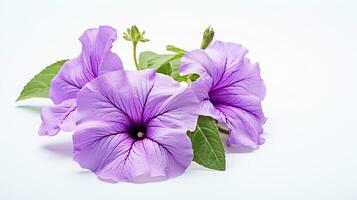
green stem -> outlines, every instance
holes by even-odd
[[[192,74],[188,74],[186,78],[187,78],[187,86],[188,88],[191,87],[192,82],[191,78]]]
[[[218,129],[221,133],[229,135],[227,134],[229,134],[229,130],[226,129],[222,127],[218,126]]]
[[[137,71],[141,70],[140,69],[137,61],[136,48],[137,50],[137,42],[133,42],[133,55],[134,61]]]

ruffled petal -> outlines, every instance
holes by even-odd
[[[195,73],[202,75],[208,74],[212,79],[213,83],[214,84],[220,80],[224,72],[224,68],[216,64],[207,54],[204,50],[199,49],[189,52],[185,53],[183,57],[181,59],[180,74],[185,75]]]
[[[264,124],[266,119],[261,111],[261,107],[257,105],[255,109],[256,113],[238,108],[226,105],[216,105],[217,109],[224,113],[225,121],[224,121],[229,128],[229,136],[227,142],[228,146],[232,147],[237,150],[248,150],[248,149],[252,150],[257,149],[259,145],[263,144],[264,140],[260,135],[264,132],[262,126]]]
[[[225,68],[225,71],[229,70],[230,68],[235,67],[241,63],[244,57],[248,52],[248,50],[239,44],[238,44],[227,42],[216,41],[211,44],[205,50],[209,57],[215,62],[217,66],[221,66],[221,68]]]
[[[82,45],[82,51],[81,56],[83,63],[83,72],[89,77],[96,77],[104,73],[117,70],[123,69],[121,60],[116,54],[111,51],[112,46],[113,42],[117,39],[117,33],[115,29],[109,26],[100,26],[99,28],[91,29],[87,30],[80,38]]]
[[[43,135],[52,136],[57,134],[61,129],[65,131],[70,131],[74,130],[75,126],[75,122],[76,104],[76,100],[74,99],[70,99],[64,101],[60,104],[48,107],[42,109],[41,117],[42,119],[42,123],[39,130],[39,135]]]
[[[66,62],[62,67],[58,74],[54,78],[51,83],[50,93],[50,97],[56,105],[67,99],[71,99],[75,98],[80,89],[87,83],[101,74],[111,71],[123,69],[121,60],[117,55],[111,52],[112,44],[117,38],[115,29],[107,26],[101,26],[97,29],[88,29],[80,38],[82,45],[82,53],[77,57]]]

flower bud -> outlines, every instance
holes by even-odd
[[[209,26],[210,27],[206,28],[203,34],[203,38],[201,44],[201,49],[206,49],[208,46],[212,41],[214,37],[214,32],[213,28]]]
[[[134,43],[143,42],[147,42],[150,40],[144,37],[145,31],[141,32],[140,31],[137,27],[138,26],[134,25],[129,28],[126,30],[128,31],[123,33],[123,38],[128,41],[132,41]]]

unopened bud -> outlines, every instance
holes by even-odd
[[[128,41],[132,41],[134,43],[143,42],[147,42],[150,40],[144,37],[145,31],[141,32],[140,31],[136,25],[134,25],[129,28],[126,30],[128,31],[123,33],[123,38]]]
[[[210,27],[206,28],[203,34],[203,38],[201,44],[201,49],[206,49],[212,41],[214,37],[214,32],[213,28],[209,26]]]

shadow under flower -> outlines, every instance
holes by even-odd
[[[241,147],[238,149],[230,147],[226,145],[225,146],[226,153],[230,154],[231,153],[250,153],[255,151],[257,149],[255,149],[248,147]]]
[[[43,149],[51,153],[61,157],[72,158],[73,153],[72,143],[70,142],[62,142],[60,143],[55,143],[47,144],[43,146]]]
[[[221,139],[224,145],[225,152],[228,154],[243,153],[251,153],[258,149],[256,149],[248,147],[241,147],[237,149],[238,148],[233,148],[228,146],[227,143],[228,135],[226,134],[220,134]]]
[[[26,105],[20,105],[16,107],[19,108],[27,110],[34,113],[39,114],[41,112],[42,106]]]

